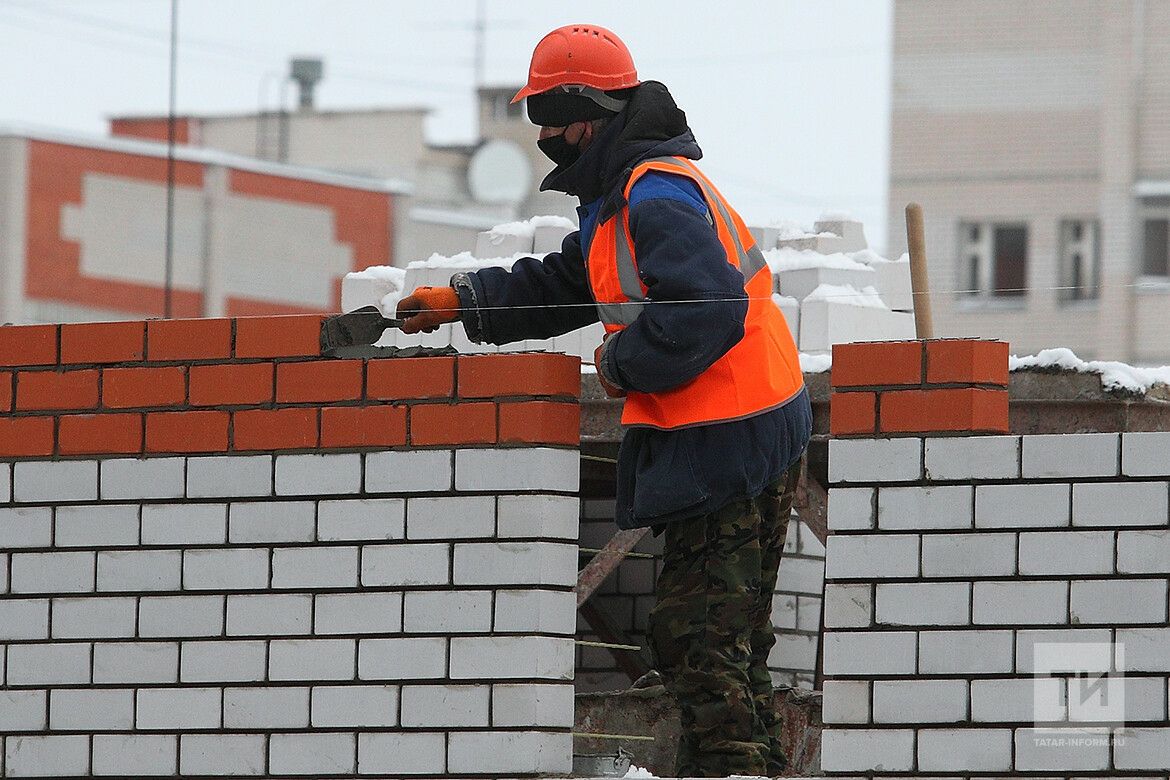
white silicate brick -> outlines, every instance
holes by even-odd
[[[1071,583],[1070,612],[1072,622],[1082,624],[1110,624],[1163,623],[1167,622],[1167,580],[1120,579],[1075,581]]]
[[[9,599],[0,601],[0,641],[9,640],[31,640],[48,638],[50,603],[48,599]]]
[[[183,586],[185,590],[260,589],[268,588],[269,581],[269,550],[261,548],[237,548],[209,550],[185,550],[183,557]]]
[[[134,723],[135,711],[133,690],[105,689],[66,689],[51,691],[49,702],[49,729],[78,731],[85,730],[132,730]]]
[[[52,507],[0,507],[0,549],[32,548],[49,547],[52,543]]]
[[[1129,531],[1123,530],[1117,534],[1117,572],[1123,574],[1170,573],[1170,530],[1151,530]]]
[[[974,625],[1066,624],[1068,620],[1069,583],[1065,581],[1016,581],[1012,582],[978,582],[974,584],[972,612]]]
[[[1165,767],[1170,766],[1170,727],[1127,727],[1124,741],[1119,740],[1114,752],[1114,768],[1119,769],[1147,770],[1164,771]]]
[[[100,466],[101,496],[103,500],[175,499],[184,497],[185,489],[184,458],[159,458],[131,459],[115,459],[102,461]]]
[[[97,554],[97,590],[102,591],[114,591],[136,593],[147,591],[179,591],[182,574],[182,552],[178,550],[119,550],[115,551],[102,551]]]
[[[177,755],[178,737],[171,735],[99,734],[93,736],[92,754],[92,774],[99,776],[133,777],[144,776],[163,776],[174,775],[177,770]]]
[[[1022,441],[1021,472],[1023,478],[1108,477],[1118,475],[1119,437],[1118,433],[1087,433],[1083,434],[1049,434],[1023,436]]]
[[[917,732],[918,771],[942,772],[953,771],[1006,772],[1012,768],[1012,731],[1008,729],[922,729]]]
[[[936,631],[922,632],[919,637],[918,652],[918,673],[925,675],[949,674],[958,675],[970,675],[1007,673],[1013,671],[1013,633],[1009,630],[970,630],[966,631]]]
[[[904,482],[917,480],[922,477],[922,438],[895,438],[891,439],[830,439],[829,444],[829,483],[866,482]]]
[[[821,770],[827,772],[907,772],[913,769],[915,760],[915,731],[908,729],[876,729],[826,728],[822,734],[821,757]]]
[[[269,455],[227,456],[193,457],[187,459],[187,498],[199,498],[267,497],[273,495],[273,457]]]
[[[133,546],[139,543],[139,508],[136,504],[99,506],[89,505],[57,507],[55,511],[54,545],[58,547],[84,547]]]
[[[84,735],[55,735],[51,736],[8,736],[5,740],[5,755],[4,768],[6,777],[27,777],[84,776],[88,774],[90,753],[89,737]]]
[[[915,632],[858,632],[836,631],[824,634],[823,662],[825,675],[866,675],[911,674],[915,672],[916,638]]]
[[[315,538],[316,524],[316,505],[310,501],[289,501],[285,502],[254,502],[234,503],[229,506],[228,521],[228,539],[232,544],[313,542]]]
[[[574,690],[572,685],[531,684],[497,684],[492,686],[492,725],[497,726],[521,726],[555,728],[568,728],[574,724]]]
[[[402,630],[403,614],[403,594],[399,592],[370,592],[360,593],[317,594],[314,615],[314,633],[319,635],[336,634],[378,634],[397,633]]]
[[[12,493],[12,465],[7,463],[0,463],[0,503],[6,503],[11,501]]]
[[[273,640],[270,645],[269,678],[274,681],[281,680],[297,681],[304,680],[347,680],[354,679],[356,644],[354,639],[291,639],[287,640]]]
[[[119,684],[124,685],[143,684],[174,683],[178,681],[179,656],[179,643],[158,642],[142,643],[96,643],[93,647],[93,683],[98,684]]]
[[[454,469],[454,453],[449,450],[419,450],[372,453],[365,456],[365,490],[370,493],[405,493],[447,491],[452,489]]]
[[[778,594],[773,597],[771,617],[773,627],[783,629],[797,629],[798,597],[794,595]]]
[[[1024,575],[1054,575],[1109,574],[1114,572],[1114,544],[1112,531],[1054,531],[1021,533],[1019,540],[1019,574]]]
[[[266,758],[265,750],[267,739],[263,734],[235,735],[211,735],[185,734],[180,736],[180,772],[185,775],[208,775],[237,776],[260,775],[265,772]]]
[[[870,722],[870,682],[862,680],[825,680],[822,684],[822,720],[825,725],[846,724],[865,724]]]
[[[307,734],[275,734],[271,736],[269,746],[269,771],[274,773],[304,775],[335,775],[355,772],[356,766],[356,736],[351,733],[311,733]]]
[[[1125,723],[1139,722],[1166,721],[1167,688],[1164,679],[1159,677],[1112,677],[1105,681],[1109,688],[1108,694],[1115,702],[1119,693],[1123,698]],[[1076,702],[1071,708],[1074,717],[1086,721],[1104,722],[1114,719],[1109,717],[1108,707],[1098,710],[1102,703],[1100,691],[1093,691],[1093,695],[1087,695],[1097,681],[1066,679],[1069,701]],[[1086,699],[1084,706],[1078,703]]]
[[[445,677],[447,665],[447,640],[442,637],[404,638],[364,639],[359,641],[358,666],[358,677],[363,680],[436,679]]]
[[[455,679],[500,679],[519,678],[572,680],[574,668],[574,647],[572,639],[534,636],[513,637],[455,637],[450,640],[450,678]]]
[[[825,628],[850,628],[867,627],[872,624],[874,611],[873,596],[873,587],[869,584],[841,584],[831,583],[825,585],[824,598],[824,620]]]
[[[226,541],[227,509],[226,504],[147,504],[142,507],[142,544],[170,546],[209,544],[222,544]]]
[[[975,527],[980,528],[1065,527],[1069,525],[1070,488],[1068,484],[1002,484],[998,485],[980,485],[975,488]]]
[[[379,541],[400,540],[405,537],[405,503],[404,499],[361,499],[321,500],[318,506],[318,541]]]
[[[261,729],[306,728],[310,725],[310,689],[306,687],[245,687],[241,688],[225,688],[224,693],[224,727],[230,729]]]
[[[1110,768],[1109,730],[1067,726],[1054,733],[1051,729],[1019,729],[1015,735],[1015,769],[1020,772],[1053,771],[1061,772],[1092,771],[1106,770]],[[1128,741],[1128,734],[1125,739],[1120,741]]]
[[[448,745],[448,767],[451,772],[468,772],[483,771],[501,773],[518,773],[547,775],[568,773],[572,767],[572,736],[566,732],[527,732],[505,731],[479,732],[468,731],[451,733]]]
[[[184,642],[182,646],[180,676],[182,682],[208,683],[225,682],[255,682],[264,680],[266,665],[266,647],[264,641],[206,641],[202,642]]]
[[[1114,660],[1114,650],[1109,629],[1091,628],[1073,628],[1069,629],[1017,629],[1016,634],[1016,672],[1022,674],[1064,672],[1106,672],[1112,667]],[[1123,650],[1118,655],[1125,655]]]
[[[498,498],[497,534],[501,538],[540,538],[576,541],[578,537],[580,502],[577,497],[541,495],[505,495]]]
[[[95,563],[95,552],[54,552],[49,553],[32,553],[12,554],[10,561],[11,592],[15,594],[24,593],[79,593],[94,591]]]
[[[339,454],[311,454],[281,455],[276,457],[275,472],[276,495],[320,495],[355,494],[360,492],[362,483],[362,468],[361,455],[353,453]]]
[[[1166,526],[1170,507],[1170,491],[1166,482],[1129,482],[1125,483],[1093,483],[1077,484],[1073,486],[1073,502],[1072,523],[1077,526],[1104,526],[1139,525]]]
[[[864,531],[873,529],[875,522],[875,490],[871,488],[833,488],[828,492],[827,523],[830,531]]]
[[[968,684],[966,680],[940,680],[919,679],[915,680],[877,680],[873,682],[873,722],[885,724],[946,723],[957,723],[967,720],[968,710]]]
[[[92,501],[98,498],[98,461],[72,460],[68,461],[27,461],[14,463],[14,499],[16,503],[83,501]]]
[[[272,587],[306,589],[344,587],[355,587],[358,583],[358,571],[359,551],[358,547],[334,547],[317,546],[301,548],[278,548],[272,552]]]
[[[381,774],[387,777],[400,777],[406,775],[426,774],[437,775],[444,773],[446,766],[446,736],[442,733],[414,732],[364,733],[358,735],[358,773],[364,775]]]
[[[35,690],[0,690],[0,733],[6,733],[24,731],[43,731],[46,727],[46,692]]]
[[[485,727],[489,725],[489,706],[491,685],[406,685],[401,690],[402,710],[401,725],[405,727]]]
[[[1122,473],[1127,476],[1170,476],[1170,466],[1167,462],[1166,453],[1170,451],[1170,432],[1126,432],[1121,435],[1122,463]]]
[[[569,591],[529,590],[501,590],[496,593],[493,631],[499,632],[548,633],[570,635],[575,632],[576,593]]]
[[[963,485],[958,486],[900,487],[881,488],[878,495],[878,528],[882,530],[907,531],[930,529],[967,529],[972,527],[973,487]]]
[[[575,492],[579,489],[580,458],[577,449],[538,448],[506,449],[457,450],[455,458],[455,488],[459,491],[552,491]]]
[[[1009,533],[981,533],[977,534],[934,534],[924,536],[922,540],[922,574],[926,577],[970,577],[1009,576],[1015,573],[1016,561],[1016,536]]]
[[[229,636],[306,635],[311,632],[312,616],[312,596],[308,594],[243,594],[227,596],[226,632]]]
[[[430,591],[406,592],[404,599],[404,632],[409,633],[440,633],[449,634],[490,632],[492,622],[492,591]]]
[[[966,436],[951,438],[926,438],[924,456],[927,479],[934,481],[985,479],[1015,479],[1019,477],[1020,459],[1020,436]]]
[[[60,644],[22,644],[9,646],[7,657],[7,684],[15,686],[87,684],[91,681],[90,659],[92,647],[87,643],[64,643]]]
[[[830,579],[908,577],[918,576],[919,570],[919,536],[911,534],[876,534],[872,535],[829,536],[827,546],[825,576]]]
[[[454,550],[454,572],[453,581],[455,585],[537,585],[574,586],[577,578],[578,549],[575,544],[560,544],[544,542],[455,543]]]
[[[156,637],[169,638],[202,637],[222,635],[224,627],[224,596],[196,596],[142,597],[139,604],[139,636],[146,638]]]
[[[447,539],[492,537],[495,533],[496,500],[494,496],[462,496],[458,497],[424,498],[411,498],[407,504],[407,538],[413,540]]]
[[[52,633],[54,638],[72,639],[83,638],[129,638],[134,636],[136,620],[136,599],[132,597],[115,597],[111,598],[64,598],[52,599]]]
[[[785,668],[812,672],[816,668],[818,644],[815,636],[787,632],[776,635],[776,642],[767,659],[767,666],[774,668]]]
[[[823,590],[823,586],[825,574],[825,563],[823,559],[786,556],[781,563],[776,590],[786,592],[791,592],[809,594],[820,594]],[[653,586],[641,592],[646,593],[653,593]]]
[[[198,730],[219,728],[221,720],[222,690],[218,688],[205,687],[201,688],[159,688],[141,689],[137,691],[136,728],[142,730]]]
[[[315,727],[393,727],[398,725],[398,708],[399,691],[398,687],[377,685],[359,686],[316,686],[312,693],[311,723]]]
[[[447,544],[394,544],[390,545],[372,545],[363,547],[361,557],[361,584],[365,586],[392,586],[397,587],[419,585],[444,585],[449,584],[451,547]]]
[[[1116,630],[1116,641],[1118,648],[1116,663],[1119,669],[1125,671],[1164,672],[1170,668],[1170,628],[1120,628]]]
[[[1021,678],[971,680],[971,720],[977,723],[986,722],[1013,722],[1028,723],[1066,720],[1067,715],[1066,693],[1063,680],[1055,677],[1029,677]]]
[[[970,617],[971,591],[970,583],[950,583],[919,582],[915,583],[880,583],[876,585],[876,622],[880,625],[918,625],[925,626],[966,625]]]

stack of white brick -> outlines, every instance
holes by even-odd
[[[1170,761],[1167,678],[1170,673],[1167,579],[1170,574],[1170,433],[1128,433],[831,441],[826,603],[823,767],[828,773],[933,775],[1116,774],[1164,776]]]
[[[358,454],[225,456],[0,463],[0,720],[4,776],[337,775],[541,775],[568,771],[572,722],[578,466],[576,450],[536,448],[512,450],[436,450]]]

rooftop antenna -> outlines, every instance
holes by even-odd
[[[178,17],[178,0],[171,0],[169,85],[167,141],[167,179],[164,286],[163,317],[169,320],[172,316],[173,254],[175,176],[176,108],[177,37]]]

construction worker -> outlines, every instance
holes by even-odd
[[[602,320],[607,336],[594,355],[600,382],[611,397],[626,397],[617,478],[616,522],[620,528],[651,527],[664,535],[664,568],[658,580],[648,635],[654,663],[682,710],[682,731],[676,770],[678,777],[779,774],[785,764],[766,660],[774,643],[770,608],[801,458],[811,433],[811,410],[792,337],[772,298],[772,274],[742,220],[694,163],[702,155],[684,115],[661,82],[639,81],[630,52],[613,32],[591,24],[556,28],[539,42],[533,54],[527,84],[512,101],[526,100],[529,119],[541,128],[537,145],[556,165],[540,186],[579,197],[580,229],[565,238],[560,252],[516,261],[510,272],[496,267],[453,276],[450,288],[418,288],[397,307],[408,334],[461,319],[470,340],[497,344],[552,337]]]

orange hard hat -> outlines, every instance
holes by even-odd
[[[632,57],[626,45],[612,31],[596,25],[577,24],[560,27],[547,34],[537,45],[532,56],[527,84],[515,96],[511,102],[515,103],[529,96],[564,86],[583,86],[602,91],[616,90],[634,87],[640,84]]]

